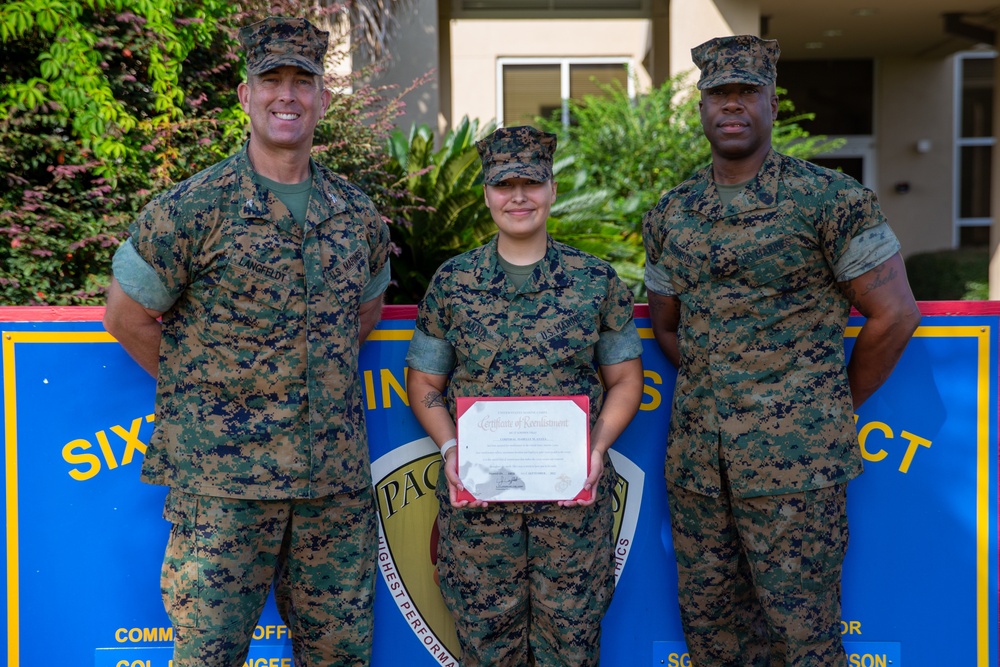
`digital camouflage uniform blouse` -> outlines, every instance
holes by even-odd
[[[250,498],[314,498],[370,486],[366,430],[358,368],[359,305],[366,287],[375,276],[387,276],[390,234],[368,197],[326,168],[312,162],[313,191],[304,225],[299,225],[271,192],[255,183],[245,150],[209,168],[149,203],[131,228],[131,242],[141,258],[154,270],[174,303],[164,313],[156,405],[156,427],[143,463],[142,480],[198,494]],[[116,274],[128,294],[128,275],[120,275],[116,260]]]
[[[603,389],[598,374],[598,366],[615,364],[641,356],[641,345],[633,323],[634,305],[632,292],[606,262],[548,238],[546,256],[518,292],[507,279],[497,260],[497,237],[487,244],[448,261],[438,270],[418,308],[415,336],[406,361],[411,367],[424,372],[442,374],[452,372],[447,391],[448,405],[454,419],[456,396],[501,396],[589,395],[590,421],[592,427],[603,404]]]
[[[721,204],[709,166],[670,192],[644,218],[643,233],[647,251],[647,288],[656,293],[679,297],[681,305],[678,339],[681,361],[674,396],[665,467],[667,480],[684,488],[716,497],[720,492],[720,458],[724,461],[734,497],[778,494],[820,488],[847,481],[861,473],[862,465],[845,365],[844,329],[851,305],[835,283],[855,278],[895,255],[900,246],[885,221],[874,194],[849,177],[772,151],[754,180],[727,206]]]

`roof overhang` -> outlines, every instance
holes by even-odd
[[[1000,19],[1000,3],[996,0],[857,0],[850,2],[823,0],[759,0],[762,36],[779,40],[783,59],[828,59],[898,57],[909,58],[941,58],[958,51],[976,48],[994,48]]]

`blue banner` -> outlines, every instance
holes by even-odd
[[[38,321],[2,322],[5,535],[2,621],[7,629],[2,650],[9,667],[61,664],[103,667],[169,667],[173,633],[159,597],[159,571],[169,527],[161,516],[165,489],[139,483],[139,469],[153,425],[154,383],[94,319],[77,322]],[[890,380],[857,414],[866,473],[848,487],[851,537],[845,571],[842,631],[851,667],[949,665],[993,667],[998,664],[997,493],[998,316],[994,314],[927,315]],[[391,308],[362,351],[361,365],[370,435],[370,452],[380,520],[374,665],[459,665],[453,622],[437,591],[434,483],[441,460],[405,403],[405,354],[412,332],[413,307]],[[658,350],[641,306],[637,323],[644,344],[645,390],[642,410],[612,450],[620,481],[615,491],[617,590],[603,626],[602,665],[689,665],[678,618],[675,574],[662,471],[675,371]],[[247,666],[291,667],[289,636],[271,601],[257,627]],[[862,321],[853,318],[847,332],[849,349]]]

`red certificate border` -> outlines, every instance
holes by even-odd
[[[528,401],[535,402],[541,400],[570,401],[576,404],[588,418],[585,441],[586,461],[586,473],[589,478],[591,472],[589,414],[589,395],[572,395],[570,396],[492,397],[456,397],[456,442],[461,443],[461,434],[459,430],[459,422],[462,415],[478,402],[483,401],[502,401],[506,402],[519,401]],[[576,496],[568,500],[585,502],[592,499],[592,491],[583,488]],[[468,490],[464,488],[457,493],[457,499],[471,502],[478,501]],[[529,502],[559,502],[555,500],[490,500],[489,502],[522,503]],[[456,462],[460,467],[460,448],[456,446]]]

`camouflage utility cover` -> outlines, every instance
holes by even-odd
[[[270,17],[259,22],[243,27],[239,32],[239,40],[246,56],[248,74],[254,75],[283,66],[298,66],[316,75],[322,76],[324,72],[325,57],[329,42],[329,33],[318,29],[304,18]]]
[[[737,35],[712,39],[692,49],[692,59],[701,72],[701,76],[697,84],[699,90],[735,83],[740,83],[764,86],[774,84],[776,80],[776,65],[780,52],[777,40],[764,40],[752,35]]]
[[[484,182],[488,185],[496,185],[509,178],[522,178],[543,182],[552,177],[552,169],[553,155],[556,148],[557,138],[554,134],[542,132],[530,126],[500,128],[488,137],[481,140],[476,144],[482,163]]]
[[[310,498],[362,488],[371,484],[361,383],[358,374],[359,305],[363,288],[389,261],[389,231],[367,196],[322,166],[312,163],[314,189],[304,226],[295,223],[287,209],[269,190],[255,183],[245,149],[152,200],[131,227],[131,242],[177,301],[162,317],[163,326],[156,405],[156,425],[143,465],[143,480],[205,495],[257,498]]]
[[[899,250],[898,242],[888,228],[874,194],[849,177],[771,151],[754,181],[726,207],[721,203],[709,166],[665,195],[643,220],[648,265],[663,269],[681,303],[679,341],[681,364],[675,390],[666,463],[667,480],[688,489],[716,496],[720,491],[719,458],[725,460],[733,496],[746,497],[821,488],[845,481],[861,473],[862,466],[845,366],[844,330],[851,305],[837,287],[833,268],[855,242],[880,251],[860,254],[867,259],[855,268],[855,276],[873,268]]]

